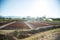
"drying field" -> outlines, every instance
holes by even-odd
[[[42,22],[45,23],[52,25],[60,25],[60,21],[54,21],[52,22]]]
[[[16,21],[15,23],[8,25],[7,26],[2,28],[1,30],[10,30],[23,29],[29,29],[34,28],[32,29],[37,28],[38,28],[41,27],[39,28],[45,27],[43,28],[50,27],[50,26],[53,27],[51,25],[60,25],[60,22],[28,22],[24,23],[26,22]],[[0,23],[0,25],[3,25],[9,23],[7,22],[5,23]]]
[[[28,23],[34,26],[45,26],[56,25],[60,25],[60,22],[30,22]]]
[[[30,22],[31,25],[36,26],[49,26],[51,24],[39,22]]]
[[[29,27],[23,22],[16,22],[3,28],[1,29],[4,30],[11,30],[16,29],[14,30],[19,29],[29,29]]]

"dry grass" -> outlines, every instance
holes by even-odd
[[[35,34],[30,37],[23,39],[24,40],[53,40],[54,38],[52,37],[56,37],[56,34],[59,33],[60,33],[60,28],[56,29],[55,29],[44,32],[42,32]]]
[[[0,30],[0,34],[8,34],[14,32],[16,30]]]
[[[35,34],[34,34],[29,37],[22,39],[17,38],[17,40],[53,40],[55,36],[56,38],[57,35],[56,34],[60,33],[60,28],[56,28],[58,29],[49,30],[49,31],[42,32]],[[20,30],[0,30],[0,34],[7,34],[12,33],[16,34],[13,32],[17,31],[18,34],[20,31]],[[21,30],[21,31],[22,31],[23,30]],[[25,30],[24,29],[24,31],[25,31]]]

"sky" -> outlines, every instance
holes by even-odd
[[[42,17],[43,16],[55,18],[60,18],[60,0],[0,0],[0,15],[3,16],[15,16],[24,17],[28,16],[35,17]]]

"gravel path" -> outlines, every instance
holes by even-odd
[[[30,28],[33,29],[31,25],[27,22],[23,22]]]

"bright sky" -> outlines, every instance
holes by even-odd
[[[25,16],[37,17],[38,16],[39,17],[43,16],[50,17],[54,17],[52,18],[59,17],[60,19],[60,0],[0,0],[0,15],[5,16],[16,16],[27,17]]]

